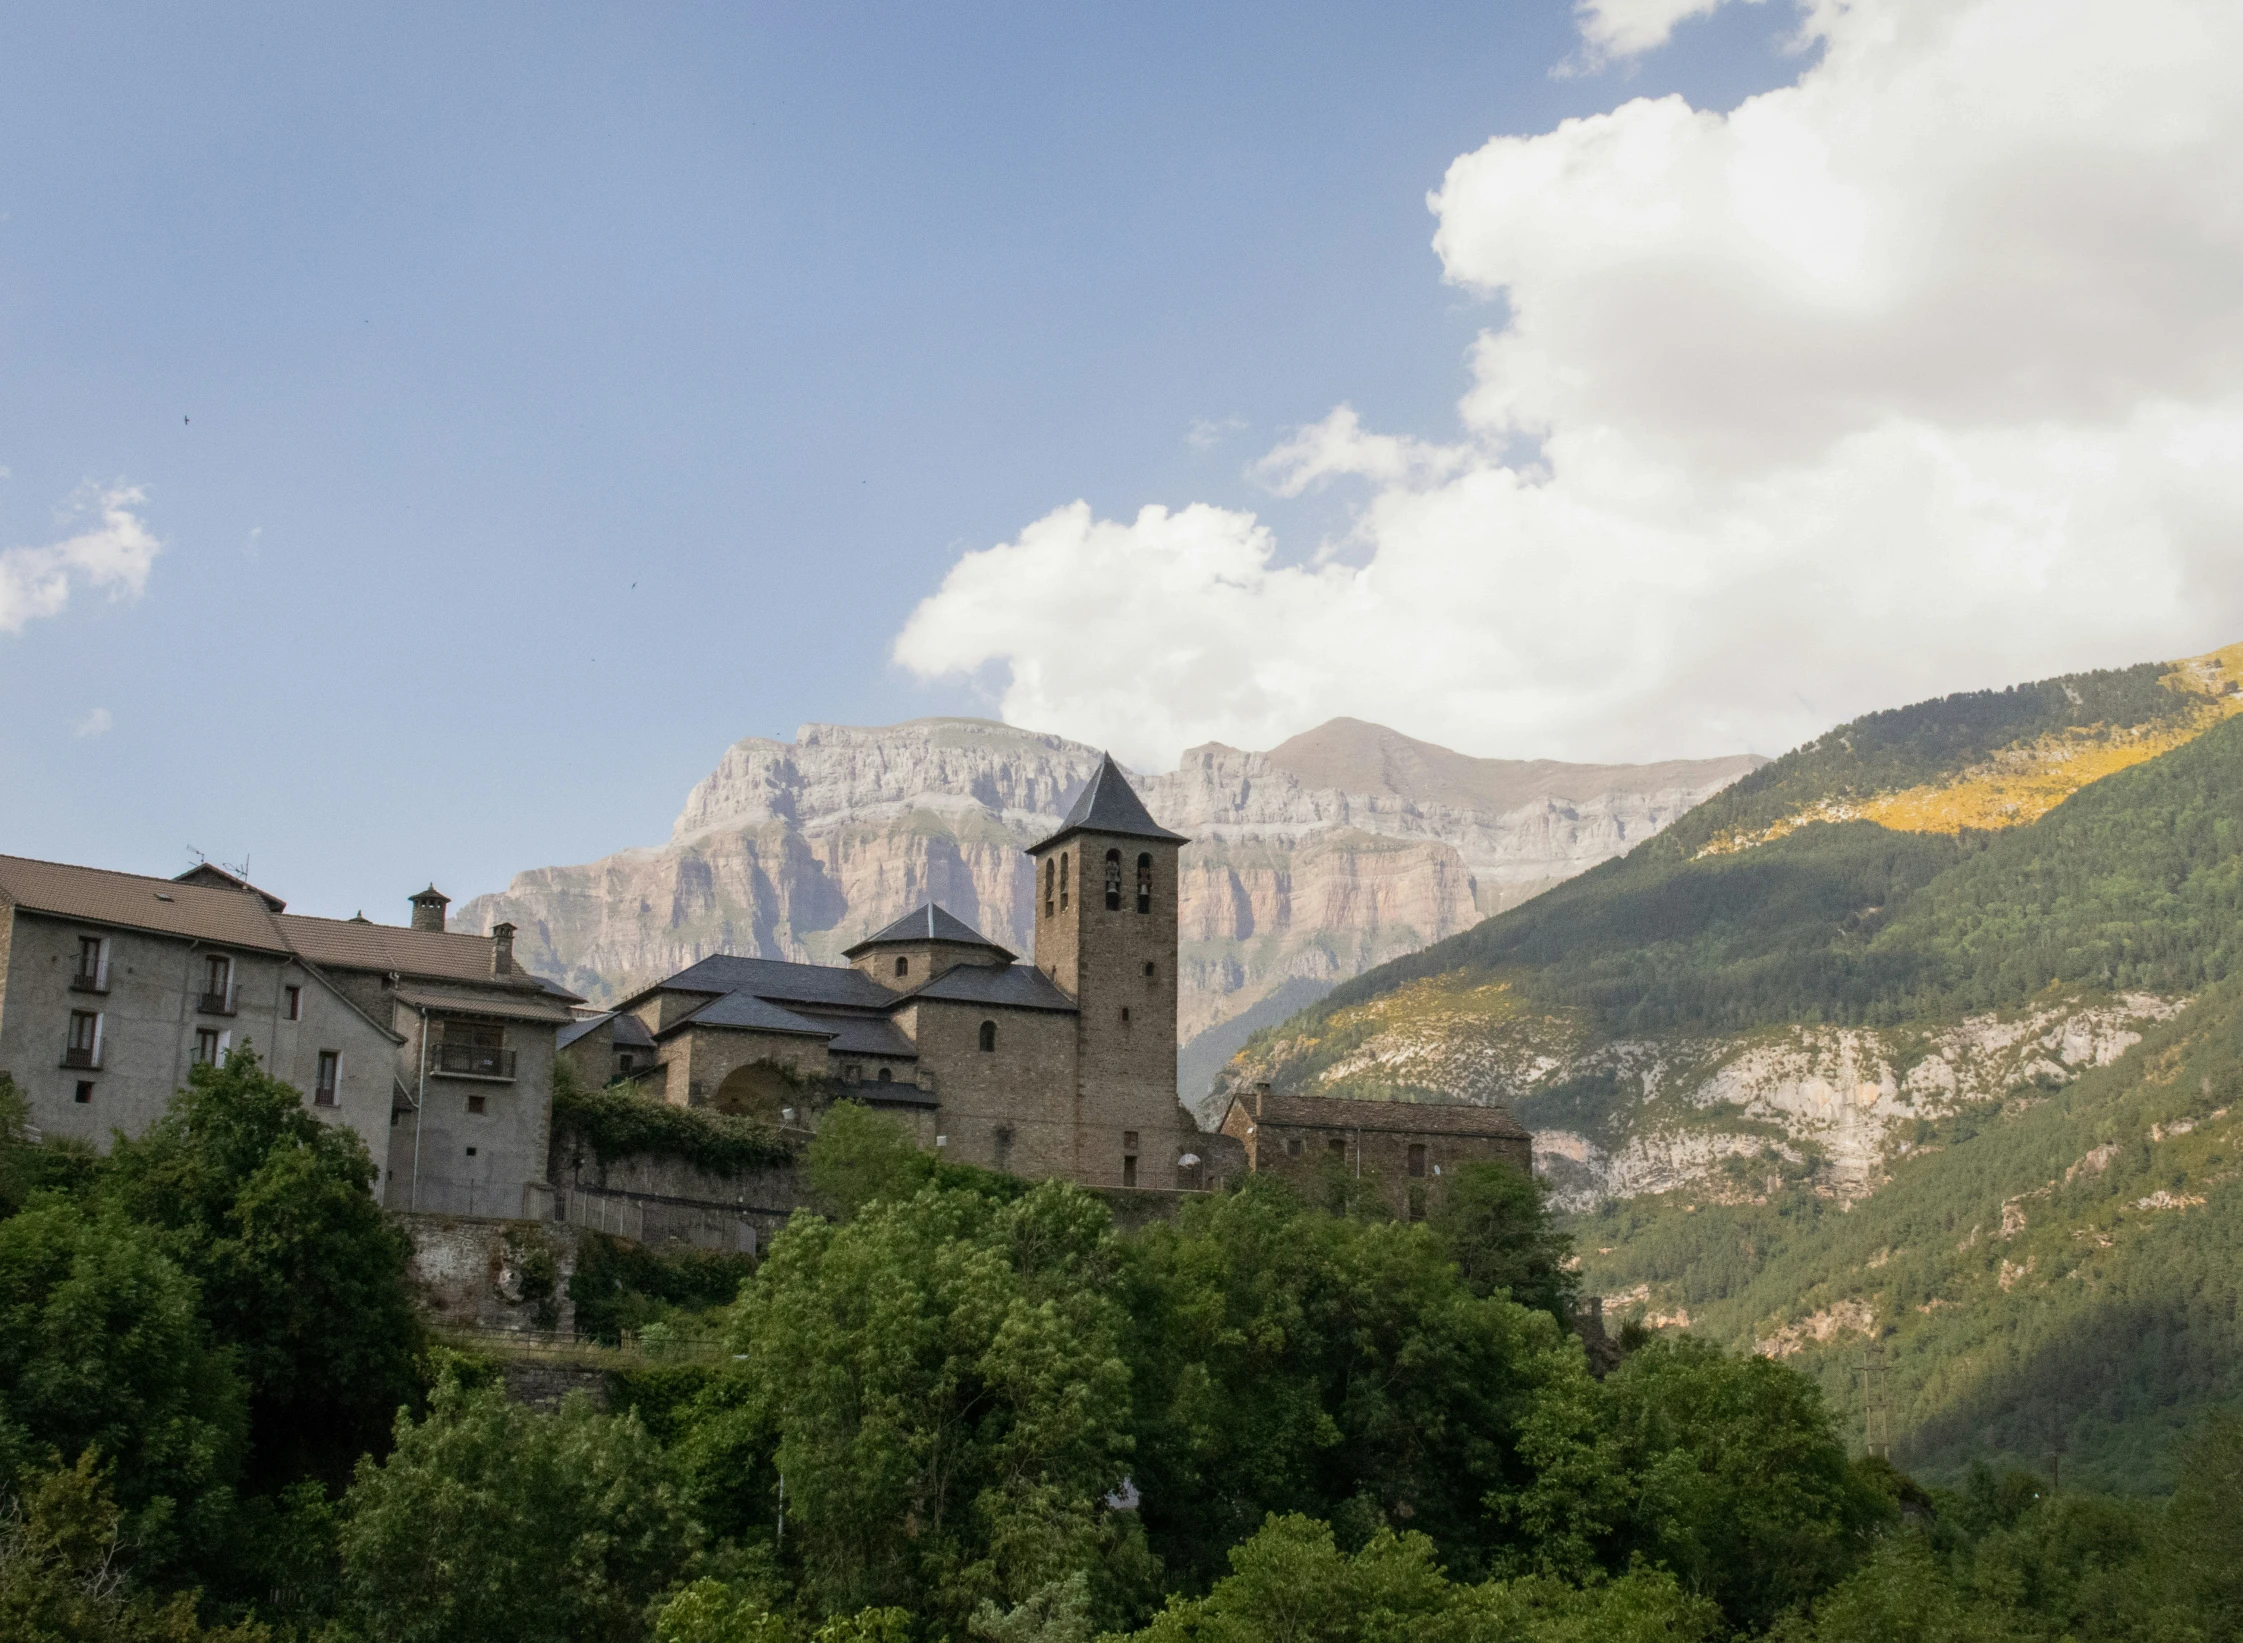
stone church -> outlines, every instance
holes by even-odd
[[[1206,1185],[1203,1155],[1224,1140],[1202,1134],[1177,1099],[1178,857],[1187,839],[1158,825],[1109,756],[1056,831],[1028,850],[1037,878],[1033,960],[1026,962],[929,902],[847,950],[848,968],[717,955],[693,964],[568,1035],[565,1048],[599,1083],[618,1070],[667,1100],[794,1123],[816,1080],[838,1080],[856,1098],[893,1112],[947,1157],[1032,1177],[1063,1177],[1093,1186],[1175,1189]]]

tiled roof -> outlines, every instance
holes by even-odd
[[[539,979],[520,969],[502,978],[491,973],[492,942],[485,937],[363,922],[281,914],[277,919],[295,949],[312,962],[328,968],[389,973],[530,992],[548,991]]]
[[[1029,849],[1031,853],[1039,852],[1080,831],[1086,831],[1188,844],[1187,837],[1159,827],[1110,755],[1104,755],[1099,768],[1065,817],[1059,829]]]
[[[1310,1128],[1457,1135],[1491,1138],[1531,1139],[1528,1132],[1503,1107],[1439,1104],[1269,1094],[1238,1094],[1233,1097],[1257,1123]]]
[[[935,903],[929,902],[908,913],[888,926],[844,950],[844,956],[852,958],[863,952],[882,945],[941,942],[976,945],[1004,954],[1008,963],[1015,955],[997,945]]]
[[[1004,966],[959,965],[902,997],[907,1001],[930,1000],[1073,1012],[1077,1006],[1041,971],[1030,965],[1013,964]]]
[[[213,863],[205,861],[174,877],[173,882],[204,885],[213,888],[249,891],[259,896],[274,913],[285,911],[286,902],[281,898],[260,889],[242,878],[219,867]]]
[[[897,995],[855,969],[718,955],[700,961],[641,994],[639,999],[658,991],[681,991],[723,994],[742,992],[781,1002],[884,1010]]]
[[[66,918],[133,928],[247,950],[280,953],[288,952],[289,942],[261,895],[241,890],[0,855],[0,897],[24,909]]]
[[[393,997],[409,1006],[450,1013],[473,1014],[498,1018],[565,1025],[574,1021],[567,1003],[535,990],[508,990],[496,987],[441,986],[407,981],[394,991]]]
[[[831,1038],[835,1032],[834,1027],[797,1014],[747,992],[734,992],[711,1002],[674,1025],[670,1032],[690,1027],[740,1028],[776,1033]]]

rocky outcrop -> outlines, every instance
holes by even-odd
[[[1343,979],[1444,937],[1635,844],[1760,762],[1750,757],[1638,766],[1592,766],[1469,758],[1360,721],[1338,720],[1264,753],[1211,744],[1190,750],[1173,773],[1135,779],[1154,816],[1194,840],[1182,857],[1180,1026],[1185,1094],[1198,1094],[1234,1043],[1222,1030],[1267,1003],[1296,1009]],[[792,743],[753,737],[734,744],[689,795],[665,845],[625,850],[586,865],[534,869],[459,908],[454,926],[482,934],[501,919],[516,924],[518,959],[602,1001],[719,951],[821,963],[928,897],[1025,955],[1030,942],[1032,881],[1021,848],[1049,831],[1098,764],[1096,748],[987,721],[951,718],[874,728],[805,725]]]

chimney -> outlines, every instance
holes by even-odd
[[[446,927],[446,910],[450,898],[435,888],[432,882],[427,889],[409,898],[413,909],[411,927],[416,930],[443,932]]]
[[[493,926],[491,972],[494,977],[510,976],[514,970],[512,948],[515,927],[512,923],[502,922]]]
[[[1257,1082],[1253,1087],[1253,1103],[1252,1110],[1257,1121],[1263,1116],[1264,1103],[1271,1092],[1271,1085],[1266,1082]]]

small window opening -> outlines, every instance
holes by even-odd
[[[314,1105],[331,1108],[337,1106],[337,1089],[339,1082],[339,1052],[324,1049],[318,1054]]]
[[[77,1104],[91,1104],[95,1087],[92,1081],[76,1081],[74,1100]]]
[[[1134,1155],[1124,1156],[1122,1183],[1124,1187],[1133,1188],[1138,1185],[1138,1158]]]
[[[1131,1019],[1130,1007],[1124,1005],[1121,1009],[1121,1020],[1124,1024],[1128,1024]]]
[[[1344,1157],[1346,1149],[1346,1144],[1343,1138],[1330,1138],[1327,1144],[1328,1152],[1334,1157]]]
[[[1107,910],[1120,910],[1122,890],[1122,865],[1121,854],[1118,849],[1110,849],[1106,855],[1105,878],[1105,902]]]
[[[1303,1152],[1303,1143],[1300,1137],[1288,1137],[1286,1144],[1287,1155],[1291,1157],[1300,1157]]]
[[[301,1019],[301,1005],[302,989],[300,985],[288,985],[284,987],[285,1020],[296,1021]]]
[[[478,1149],[474,1146],[469,1146],[465,1148],[465,1155],[471,1157],[476,1156]]]
[[[1139,1151],[1139,1131],[1125,1131],[1123,1135],[1123,1145],[1126,1152],[1133,1153]]]
[[[487,1097],[480,1095],[469,1095],[467,1099],[467,1111],[472,1115],[480,1115],[487,1113]]]
[[[908,957],[898,956],[894,963],[894,974],[898,977],[908,976],[909,971],[909,962]]]
[[[1044,866],[1044,911],[1047,917],[1052,915],[1054,908],[1055,867],[1053,861],[1047,857]]]
[[[849,1064],[844,1067],[843,1078],[846,1083],[856,1084],[863,1082],[863,1069],[861,1064]]]
[[[984,1052],[992,1052],[996,1049],[997,1027],[993,1020],[985,1020],[979,1026],[979,1049]]]
[[[887,1084],[893,1082],[893,1072],[891,1068],[881,1066],[877,1075],[877,1082]]]
[[[1152,891],[1153,869],[1151,853],[1141,853],[1137,860],[1136,911],[1140,914],[1150,914],[1152,906]]]
[[[1412,1144],[1408,1147],[1407,1158],[1408,1174],[1414,1178],[1423,1178],[1427,1172],[1427,1148],[1422,1144]]]
[[[1144,965],[1143,970],[1144,976],[1149,980],[1157,977],[1157,963],[1148,960]]]
[[[1070,876],[1068,853],[1063,852],[1060,858],[1059,883],[1059,906],[1062,911],[1067,910],[1069,904]]]

